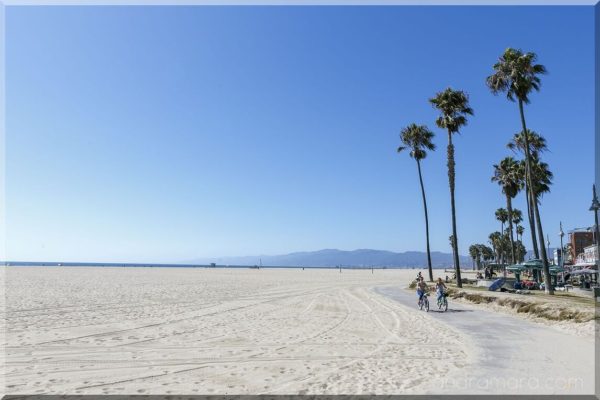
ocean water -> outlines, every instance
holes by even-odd
[[[38,262],[16,261],[0,261],[0,266],[9,266],[13,267],[26,266],[51,267],[114,267],[137,268],[259,268],[257,265],[219,265],[183,264],[141,263],[102,263],[80,262]],[[341,266],[342,269],[422,269],[418,266],[412,267],[375,266],[374,266]],[[285,269],[294,268],[340,269],[336,266],[270,266],[261,266],[260,268],[285,268]]]

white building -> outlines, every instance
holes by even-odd
[[[596,263],[598,258],[597,247],[596,245],[592,245],[584,248],[583,258],[585,263],[595,264]]]

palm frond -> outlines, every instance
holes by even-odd
[[[426,158],[427,150],[431,151],[435,150],[435,145],[432,141],[434,137],[434,133],[425,125],[418,125],[413,123],[402,129],[400,134],[401,144],[397,151],[400,152],[407,149],[410,149],[410,156],[416,160],[420,160]]]
[[[530,102],[529,95],[532,91],[539,91],[541,86],[541,80],[539,76],[547,73],[546,68],[540,64],[535,64],[538,56],[532,52],[525,53],[518,49],[508,48],[493,67],[494,73],[486,78],[486,83],[491,92],[495,95],[505,91],[508,99],[512,101],[519,100],[526,104]]]

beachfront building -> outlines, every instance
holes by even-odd
[[[583,259],[585,263],[592,264],[596,264],[596,263],[598,259],[597,247],[594,243],[594,245],[588,246],[584,248]]]
[[[587,228],[577,228],[569,232],[569,240],[571,252],[571,259],[578,260],[584,253],[585,248],[594,244],[594,235],[592,227]]]
[[[594,269],[598,260],[597,246],[595,244],[584,247],[583,252],[578,254],[575,260],[575,264],[572,266],[571,270],[590,269],[588,268]]]

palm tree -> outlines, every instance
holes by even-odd
[[[517,235],[518,240],[522,241],[523,238],[522,237],[523,234],[525,229],[522,225],[517,225],[516,229]],[[520,235],[520,240],[519,238]]]
[[[541,162],[538,158],[533,158],[531,165],[532,169],[532,190],[535,202],[540,205],[540,197],[545,193],[550,192],[550,185],[552,184],[553,174],[549,169],[548,163]]]
[[[503,264],[507,264],[508,262],[509,255],[512,256],[512,249],[514,249],[514,245],[512,244],[510,236],[508,232],[508,228],[507,228],[504,234],[501,235],[500,240],[502,256]],[[506,270],[503,271],[506,272]]]
[[[526,165],[523,163],[522,177],[525,182],[525,189],[528,218],[531,232],[532,242],[535,258],[539,258],[539,253],[536,235],[534,214],[532,205],[533,199],[532,193],[528,186],[528,182],[526,178]],[[544,137],[533,131],[527,129],[526,134],[530,153],[532,157],[539,157],[539,154],[547,150],[547,145]],[[525,133],[522,131],[513,135],[513,139],[507,145],[508,148],[525,156]]]
[[[468,95],[462,91],[456,91],[448,87],[444,91],[437,93],[435,97],[429,100],[432,105],[440,111],[440,115],[436,120],[436,124],[439,128],[446,129],[448,134],[447,161],[449,183],[451,204],[453,245],[454,261],[457,279],[457,287],[462,287],[458,254],[456,222],[455,193],[455,171],[454,148],[452,141],[452,135],[459,132],[460,128],[467,124],[467,115],[473,115],[473,111],[468,102]]]
[[[522,242],[519,240],[518,239],[515,243],[515,251],[517,255],[518,262],[522,262],[526,253],[526,249]]]
[[[496,262],[499,263],[501,262],[501,238],[502,234],[497,231],[492,233],[487,237],[489,238],[489,242],[492,246],[492,247]]]
[[[547,150],[547,143],[545,138],[536,132],[531,130],[527,130],[527,143],[528,141],[531,156],[536,157],[541,153]],[[525,136],[522,130],[521,132],[514,134],[513,139],[507,145],[508,148],[516,152],[523,154],[525,154]]]
[[[456,255],[455,246],[455,240],[453,235],[450,235],[448,239],[453,252],[453,259]],[[457,282],[461,282],[460,281],[457,274]]]
[[[484,260],[485,261],[489,261],[493,259],[494,255],[493,249],[483,244],[481,244],[481,254]]]
[[[406,150],[410,150],[409,156],[416,161],[421,189],[425,218],[426,240],[426,245],[428,265],[429,277],[430,281],[433,282],[433,277],[429,238],[428,212],[425,191],[422,176],[421,166],[420,161],[427,157],[427,150],[431,151],[435,150],[435,146],[432,142],[434,135],[425,125],[417,125],[413,123],[401,130],[400,136],[402,144],[397,150],[399,152]]]
[[[511,254],[511,263],[516,263],[514,244],[513,229],[512,199],[516,196],[520,188],[521,184],[518,173],[518,163],[513,157],[506,157],[498,164],[494,165],[494,174],[491,179],[493,182],[497,182],[501,186],[502,190],[506,197],[508,214],[509,231]]]
[[[523,220],[523,216],[521,210],[513,208],[512,213],[512,221],[514,225],[519,225]],[[520,175],[517,173],[519,177],[520,182],[522,183],[522,180],[520,179]]]
[[[515,227],[515,231],[517,239],[517,241],[522,240],[522,236],[519,240],[519,235],[518,231],[521,223],[523,220],[523,215],[520,209],[513,208],[512,213],[512,220],[513,224]],[[521,188],[523,185],[523,179],[521,178],[520,171],[520,166],[517,168],[519,169],[518,174],[521,185]]]
[[[546,74],[546,68],[540,64],[536,64],[537,57],[535,53],[531,52],[524,53],[520,50],[508,48],[493,67],[494,73],[487,78],[486,82],[493,94],[506,93],[508,100],[518,102],[520,116],[522,128],[522,132],[527,132],[524,110],[524,104],[530,104],[529,96],[532,91],[539,91],[541,83],[540,75]],[[539,214],[538,204],[534,200],[532,207],[535,218],[540,247],[545,278],[545,291],[549,294],[553,294],[546,250],[544,244],[544,236]],[[531,153],[527,134],[524,135],[526,170],[526,181],[530,187],[532,180]],[[533,198],[532,188],[528,187]]]
[[[505,231],[504,230],[504,225],[508,220],[508,213],[506,209],[502,208],[498,208],[495,213],[496,219],[501,222],[501,232]]]
[[[478,268],[479,263],[478,260],[480,257],[480,250],[479,245],[474,244],[469,247],[469,254],[471,257],[473,261],[473,270],[477,269],[476,268],[476,264]]]

